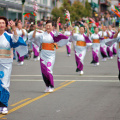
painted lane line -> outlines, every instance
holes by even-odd
[[[66,81],[65,82],[71,81],[82,82],[119,82],[119,80],[106,80],[108,79],[104,80],[85,80],[87,79],[79,80],[75,79],[77,80],[69,80],[71,79],[67,80],[62,80],[58,79],[57,81],[57,79],[53,81],[58,82]],[[31,79],[32,80],[28,79],[23,80],[19,79],[14,79],[16,80],[11,80],[11,82],[43,82],[43,80],[39,80]]]
[[[15,106],[21,103],[31,99],[32,98],[28,98],[23,100],[22,100],[14,104],[10,105],[11,106]]]
[[[68,82],[71,82],[69,81],[65,81],[59,84],[62,85]]]
[[[105,75],[85,75],[81,76],[77,75],[55,75],[53,76],[60,77],[119,77],[114,75],[113,76]],[[11,77],[42,77],[42,75],[11,75]]]
[[[26,106],[31,103],[40,99],[52,93],[46,93],[42,95],[32,99],[14,108],[10,110],[9,111],[7,115],[8,115],[9,114],[16,111],[17,110],[24,107],[25,106]],[[70,82],[59,87],[54,90],[55,91],[56,91],[71,84],[75,82],[76,81],[70,81]],[[0,115],[0,118],[5,117],[3,116],[7,116],[5,115]]]
[[[66,84],[63,85],[55,89],[54,91],[56,91],[62,88],[67,86],[72,83],[77,82],[75,80],[73,81],[71,81]]]

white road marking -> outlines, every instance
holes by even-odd
[[[119,82],[119,80],[53,80],[57,82],[66,81],[75,81],[78,82],[76,81],[81,82]],[[23,80],[19,79],[14,79],[13,81],[13,79],[10,81],[15,82],[41,82],[42,81],[43,83],[43,80],[39,80],[31,79],[32,80],[28,79],[23,79],[25,80],[21,79]]]
[[[113,76],[111,75],[112,76],[106,75],[82,75],[84,76],[76,75],[54,75],[52,76],[61,77],[113,77],[111,78],[115,77],[119,77],[114,75]],[[42,77],[42,75],[10,75],[13,77]]]

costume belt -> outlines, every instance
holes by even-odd
[[[110,37],[104,36],[104,39],[108,39]]]
[[[56,43],[42,43],[42,49],[45,50],[50,50],[54,51],[55,48],[58,49],[58,47]]]
[[[0,58],[11,58],[11,50],[0,49]]]
[[[76,46],[86,46],[86,42],[84,41],[77,41],[76,44]]]
[[[100,43],[100,40],[98,39],[93,39],[93,43]]]

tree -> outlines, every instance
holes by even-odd
[[[57,20],[60,16],[61,21],[64,22],[65,20],[64,19],[64,15],[61,9],[59,9],[57,7],[53,8],[53,9],[51,13],[53,16],[53,20],[56,21],[57,21]]]
[[[63,3],[61,9],[65,10],[63,9],[65,9],[69,11],[71,10],[71,2],[68,0],[63,0]]]
[[[85,8],[81,2],[77,1],[75,1],[72,5],[70,13],[71,13],[71,21],[78,21],[80,17],[84,17],[84,14]]]
[[[65,9],[69,11],[71,16],[71,21],[77,21],[82,17],[88,17],[86,16],[90,17],[91,15],[91,7],[89,3],[88,4],[88,0],[87,2],[86,0],[85,7],[84,6],[80,1],[75,1],[71,6],[71,2],[70,4],[69,0],[63,0],[63,2],[62,7],[58,8],[53,8],[51,15],[52,14],[53,15],[53,19],[56,20],[57,20],[58,17],[61,17],[61,22],[64,23],[65,23],[65,17],[64,19]]]
[[[65,9],[69,11],[70,11],[71,7],[71,2],[70,4],[69,0],[63,0],[63,2],[62,7],[58,8],[57,7],[53,8],[53,9],[51,13],[53,16],[53,20],[56,21],[59,16],[61,18],[61,22],[64,23],[65,23],[64,15],[65,13]]]
[[[85,15],[86,17],[90,17],[92,15],[92,11],[91,6],[88,1],[89,0],[86,0],[85,5]]]

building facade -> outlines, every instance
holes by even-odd
[[[104,13],[105,11],[109,10],[109,8],[111,5],[111,0],[99,0],[100,12],[100,13]]]
[[[15,18],[22,19],[22,3],[21,1],[23,0],[0,0],[0,16],[5,16],[9,19],[10,19],[14,20]],[[37,0],[38,7],[37,20],[39,20],[43,18],[44,17],[48,17],[49,15],[49,18],[51,14],[50,14],[52,9],[54,6],[54,0]],[[34,0],[25,0],[25,12],[33,12],[33,3],[32,1]]]
[[[118,5],[119,1],[120,0],[111,0],[111,5]]]

